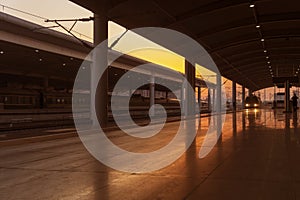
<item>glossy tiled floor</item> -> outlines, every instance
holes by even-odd
[[[285,115],[281,111],[275,112],[271,110],[250,110],[233,114],[227,114],[222,136],[209,155],[202,159],[198,159],[198,153],[209,123],[209,118],[202,118],[199,132],[195,142],[182,157],[171,165],[155,172],[142,174],[135,174],[120,172],[106,167],[93,158],[85,149],[78,137],[4,147],[0,147],[0,199],[44,199],[102,199],[135,199],[139,200],[146,199],[203,199],[207,200],[214,199],[280,199],[300,199],[300,131],[297,114]],[[136,145],[132,138],[127,138],[117,131],[108,134],[114,135],[113,141],[124,148]],[[178,126],[178,122],[167,123],[165,131],[167,137],[160,137],[158,141],[153,140],[149,143],[161,146],[172,137],[170,133]],[[141,151],[146,151],[152,145],[140,145]]]

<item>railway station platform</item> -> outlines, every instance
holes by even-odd
[[[300,16],[300,3],[296,0],[231,0],[171,1],[153,0],[147,1],[129,0],[69,0],[41,3],[36,0],[31,0],[25,3],[20,0],[0,1],[0,200],[58,200],[171,200],[194,199],[217,200],[222,199],[241,200],[300,200],[300,113],[299,109],[300,101]],[[160,133],[150,134],[158,128]]]
[[[142,174],[119,172],[103,165],[91,156],[84,147],[79,138],[75,137],[1,147],[0,154],[1,161],[0,166],[0,199],[8,199],[90,199],[197,199],[206,199],[210,200],[225,199],[270,199],[274,200],[293,199],[300,199],[300,152],[299,113],[284,114],[280,109],[276,111],[269,109],[254,109],[227,114],[221,137],[208,155],[200,160],[198,154],[209,124],[209,118],[202,118],[195,141],[187,151],[174,163],[160,170]],[[114,136],[109,139],[118,143],[120,147],[137,146],[138,141],[126,137],[116,130],[109,133]],[[152,144],[160,145],[172,137],[169,133],[180,122],[171,122],[166,124],[165,137],[159,141],[151,140]],[[143,151],[147,150],[144,145]]]
[[[7,110],[4,112],[0,113],[0,142],[5,143],[6,140],[9,144],[13,140],[17,140],[19,141],[28,137],[31,142],[31,137],[41,137],[45,136],[48,138],[54,134],[58,134],[63,135],[64,131],[71,132],[76,136],[76,129],[74,123],[73,115],[70,110],[62,109],[38,109],[34,110]],[[147,113],[145,109],[144,109],[142,114],[133,116],[134,122],[141,126],[146,126],[149,122],[149,118],[146,119]],[[109,131],[120,129],[113,119],[113,116],[110,116],[110,120],[104,130]],[[91,120],[89,118],[89,113],[83,111],[80,116],[83,122],[87,124],[91,124]],[[171,116],[166,119],[167,122],[181,121],[181,116],[176,116]],[[206,112],[204,112],[196,116],[199,118],[203,118],[211,116],[213,114]],[[164,122],[156,119],[156,123],[162,123]],[[121,128],[129,128],[131,127],[126,125]],[[56,131],[61,130],[63,131]]]

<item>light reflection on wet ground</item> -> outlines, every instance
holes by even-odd
[[[208,155],[204,159],[199,159],[198,155],[206,133],[209,123],[215,123],[208,118],[202,118],[201,123],[196,125],[200,127],[195,141],[185,154],[169,166],[155,172],[140,174],[123,173],[109,168],[95,160],[85,149],[77,137],[14,146],[2,147],[0,153],[0,199],[115,199],[240,199],[295,199],[300,198],[300,156],[299,133],[299,115],[294,113],[286,114],[279,110],[265,110],[261,109],[227,114],[221,137]],[[112,140],[121,147],[133,150],[139,147],[141,152],[146,152],[154,146],[162,146],[172,139],[178,122],[167,123],[162,136],[151,140],[146,146],[130,137],[124,137],[116,131],[112,132]]]

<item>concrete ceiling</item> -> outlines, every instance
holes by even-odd
[[[81,64],[82,60],[40,50],[38,52],[37,49],[19,45],[3,41],[0,41],[0,47],[3,52],[0,56],[1,60],[0,67],[0,73],[4,74],[19,75],[27,77],[34,77],[54,79],[60,80],[64,80],[68,82],[72,82],[75,78],[78,68]]]
[[[70,0],[98,14],[106,14],[110,20],[114,21],[129,29],[149,26],[164,27],[177,30],[188,35],[199,42],[210,54],[216,63],[222,75],[241,84],[253,90],[256,90],[272,86],[273,84],[268,62],[269,61],[274,76],[295,76],[300,62],[300,4],[299,0],[262,0],[252,1],[256,7],[250,8],[251,0],[187,0],[183,1],[163,0],[83,0]],[[259,24],[260,28],[255,27]],[[264,41],[260,41],[263,37]]]
[[[43,84],[43,80],[47,78],[50,85],[72,87],[75,77],[83,59],[86,57],[90,50],[82,45],[79,41],[70,36],[50,29],[46,29],[38,25],[15,17],[4,13],[0,13],[0,66],[1,81],[10,82],[32,83]]]

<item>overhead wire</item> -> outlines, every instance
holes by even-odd
[[[48,19],[47,18],[39,15],[30,13],[22,10],[18,9],[8,6],[4,5],[5,4],[0,4],[0,7],[2,7],[2,12],[5,13],[5,9],[7,9],[17,12],[37,18],[43,20],[44,22]],[[83,36],[84,37],[91,40],[92,38],[75,30],[73,30],[71,31],[77,34],[81,37]],[[43,27],[46,28],[58,28],[58,26],[51,26],[49,27]],[[35,31],[36,31],[36,29],[32,30]]]

